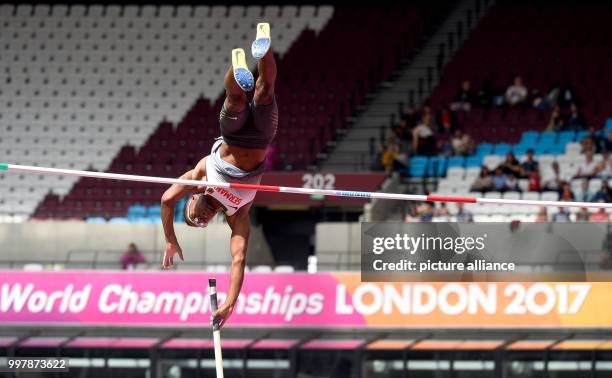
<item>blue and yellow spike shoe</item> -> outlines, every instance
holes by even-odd
[[[257,26],[257,31],[256,38],[252,44],[252,54],[253,58],[258,60],[264,57],[270,48],[271,44],[271,40],[270,27],[269,23],[259,23]]]
[[[246,56],[244,50],[240,48],[232,49],[232,65],[234,78],[237,83],[244,91],[249,92],[253,90],[255,85],[255,81],[253,76],[248,67],[246,61]]]

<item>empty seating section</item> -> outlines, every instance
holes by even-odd
[[[214,137],[218,136],[218,113],[223,102],[222,79],[229,65],[229,52],[234,46],[250,47],[256,22],[266,20],[272,24],[273,47],[277,56],[279,74],[276,85],[280,116],[274,163],[274,169],[305,169],[379,81],[388,79],[398,59],[411,51],[419,39],[432,12],[415,7],[389,7],[382,9],[351,7],[335,9],[329,6],[86,6],[1,5],[1,22],[8,33],[2,33],[0,40],[9,54],[0,56],[0,65],[8,84],[0,88],[0,98],[11,104],[0,120],[2,159],[9,162],[163,176],[179,176],[209,152]],[[34,183],[30,177],[3,174],[0,178],[1,191],[7,190],[23,202],[18,212],[38,219],[88,217],[124,218],[130,205],[156,206],[164,186],[82,179],[42,177]],[[0,214],[17,214],[14,202],[0,199]],[[345,28],[355,20],[360,20],[360,28]],[[154,218],[145,211],[144,218]]]
[[[333,15],[333,8],[309,6],[247,6],[154,6],[14,5],[1,4],[0,9],[0,43],[3,51],[0,55],[0,97],[3,107],[0,117],[0,148],[2,160],[13,163],[72,168],[106,170],[122,145],[142,146],[161,121],[178,122],[193,105],[197,98],[216,101],[222,93],[222,80],[229,63],[229,50],[235,46],[250,47],[256,23],[265,18],[277,30],[274,41],[275,52],[284,55],[298,36],[306,28],[319,32]],[[77,179],[71,177],[57,178],[49,176],[36,178],[11,174],[0,176],[0,214],[29,215],[48,191],[65,196]],[[49,205],[56,200],[49,196]]]
[[[606,118],[612,111],[612,101],[606,92],[612,83],[612,77],[606,73],[610,55],[612,51],[608,36],[612,33],[612,25],[608,19],[607,8],[595,6],[573,6],[566,3],[541,5],[506,4],[496,5],[482,20],[459,51],[444,69],[442,81],[430,98],[435,107],[447,105],[451,102],[462,80],[471,79],[473,88],[481,88],[484,81],[488,80],[494,88],[504,90],[509,86],[514,75],[521,75],[529,91],[536,89],[546,94],[555,80],[561,83],[567,81],[575,87],[581,100],[580,108],[588,125],[601,126]],[[527,130],[543,130],[549,121],[550,110],[527,109],[523,111],[514,109],[506,110],[493,108],[489,113],[478,108],[459,115],[466,130],[479,141],[498,142],[516,142],[520,132]]]

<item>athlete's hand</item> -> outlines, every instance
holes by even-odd
[[[164,254],[162,266],[164,269],[168,269],[172,267],[174,263],[173,258],[176,253],[183,262],[184,260],[181,247],[176,243],[167,242]]]
[[[219,328],[221,328],[229,318],[231,315],[233,311],[234,307],[226,304],[225,303],[219,307],[218,310],[213,313],[211,317],[211,326],[213,322],[217,322],[219,324]]]

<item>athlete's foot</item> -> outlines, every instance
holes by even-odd
[[[243,49],[238,48],[232,50],[232,65],[234,78],[236,82],[243,90],[248,92],[253,90],[255,85],[255,81],[253,76],[247,66],[245,53]]]
[[[268,51],[271,45],[271,40],[270,27],[269,23],[258,23],[257,28],[256,38],[252,44],[252,54],[253,58],[258,60],[264,57]]]

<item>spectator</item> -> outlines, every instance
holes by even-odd
[[[532,174],[536,173],[536,175],[539,171],[539,164],[534,158],[534,153],[533,149],[528,149],[527,151],[527,155],[525,161],[522,163],[521,168],[521,177],[528,177]]]
[[[436,120],[431,108],[429,105],[425,105],[422,110],[421,115],[420,121],[419,123],[427,125],[431,130],[432,128],[432,131],[436,124]]]
[[[557,106],[552,110],[551,114],[546,131],[560,131],[563,124],[562,119],[563,121],[563,117],[562,117],[560,108]]]
[[[585,125],[584,119],[582,115],[578,110],[578,108],[576,104],[572,103],[570,107],[570,114],[569,114],[567,119],[568,127],[572,130],[578,131],[584,129]]]
[[[419,221],[420,217],[417,210],[417,207],[413,207],[411,206],[406,214],[404,218],[404,223],[414,223]]]
[[[413,151],[418,155],[426,155],[430,156],[435,154],[436,141],[434,135],[434,133],[430,126],[426,123],[421,123],[413,129]]]
[[[492,182],[492,189],[498,191],[502,192],[506,190],[507,186],[507,175],[504,174],[502,169],[501,166],[495,169],[494,173],[491,178]]]
[[[570,216],[569,212],[566,207],[559,207],[558,209],[559,211],[552,216],[552,221],[555,222],[570,222]]]
[[[465,156],[473,154],[475,149],[475,144],[473,140],[469,135],[462,132],[461,130],[457,129],[454,133],[451,143],[453,150],[454,155],[460,155]]]
[[[518,180],[516,176],[510,175],[505,175],[506,179],[505,188],[505,190],[510,191],[521,191],[518,185]]]
[[[607,203],[612,202],[612,194],[610,191],[609,185],[607,180],[602,180],[600,190],[595,193],[591,199],[591,202],[603,202]]]
[[[517,76],[514,80],[512,85],[507,88],[505,95],[505,99],[508,105],[513,106],[518,106],[524,104],[528,94],[527,88],[524,85],[521,77]]]
[[[457,123],[454,117],[453,113],[446,108],[443,108],[438,118],[439,122],[438,127],[438,134],[447,137],[453,136],[454,131],[457,127]]]
[[[536,215],[535,222],[547,222],[548,220],[547,210],[546,207],[542,206]]]
[[[139,251],[137,247],[134,243],[130,243],[127,251],[125,251],[120,260],[121,265],[123,270],[132,270],[140,263],[145,263],[146,261],[144,255]]]
[[[451,215],[445,202],[443,202],[437,207],[436,207],[434,215],[437,219],[439,221],[449,222],[450,220],[450,215]]]
[[[606,149],[606,139],[599,135],[593,126],[588,127],[589,134],[581,140],[582,147],[584,152],[588,152],[599,153]]]
[[[541,178],[539,172],[540,171],[536,171],[531,173],[527,176],[528,182],[528,190],[531,191],[540,191],[541,189]]]
[[[451,111],[457,111],[461,110],[464,111],[470,111],[472,107],[476,101],[476,96],[474,92],[471,87],[471,82],[468,80],[463,80],[461,87],[456,94],[453,101],[451,105]]]
[[[473,216],[471,212],[467,210],[465,210],[463,203],[457,203],[457,212],[455,216],[457,222],[473,222]]]
[[[434,212],[434,207],[433,203],[429,202],[424,202],[416,207],[419,216],[419,220],[422,222],[430,222],[433,220]]]
[[[382,164],[384,168],[387,172],[391,172],[395,167],[396,161],[400,154],[400,149],[398,144],[394,141],[390,141],[383,152],[382,157]]]
[[[471,187],[471,191],[476,191],[485,192],[491,190],[493,185],[492,182],[492,178],[489,170],[487,166],[481,166],[481,170],[479,175],[474,182]]]
[[[505,161],[499,166],[504,174],[513,176],[518,177],[521,175],[521,166],[516,158],[512,152],[507,152]]]
[[[563,182],[563,183],[559,192],[559,201],[574,201],[575,197],[570,185],[568,182]]]
[[[576,213],[576,221],[589,221],[590,215],[590,214],[587,208],[583,207]]]
[[[560,171],[560,167],[557,161],[551,163],[552,170],[546,172],[546,173],[542,179],[542,182],[544,190],[557,191],[560,189],[564,179]]]
[[[570,83],[566,82],[563,86],[561,86],[557,100],[558,105],[562,108],[566,108],[574,103],[579,104],[580,102],[577,93],[573,87]]]
[[[606,136],[605,138],[602,138],[603,144],[603,151],[601,152],[605,151],[607,152],[612,151],[612,130],[608,130],[610,131],[607,131]]]
[[[598,165],[597,172],[597,176],[601,177],[603,179],[608,179],[612,177],[612,159],[610,159],[609,154],[607,150],[602,151],[602,160]]]
[[[383,157],[386,150],[386,145],[385,147],[384,143],[379,143],[376,149],[373,154],[372,159],[372,167],[371,167],[373,171],[381,171],[385,170],[385,168],[383,164]]]
[[[589,220],[593,222],[609,222],[609,219],[610,221],[609,215],[604,208],[600,208],[599,211],[590,215]],[[596,202],[604,202],[606,201],[600,200]]]
[[[585,178],[589,179],[593,177],[597,174],[597,163],[593,159],[593,154],[589,152],[590,153],[586,153],[585,160],[582,164],[580,164],[578,168],[576,173],[575,178]]]
[[[589,188],[589,181],[585,179],[581,181],[581,190],[577,200],[581,202],[590,202],[593,196]]]

